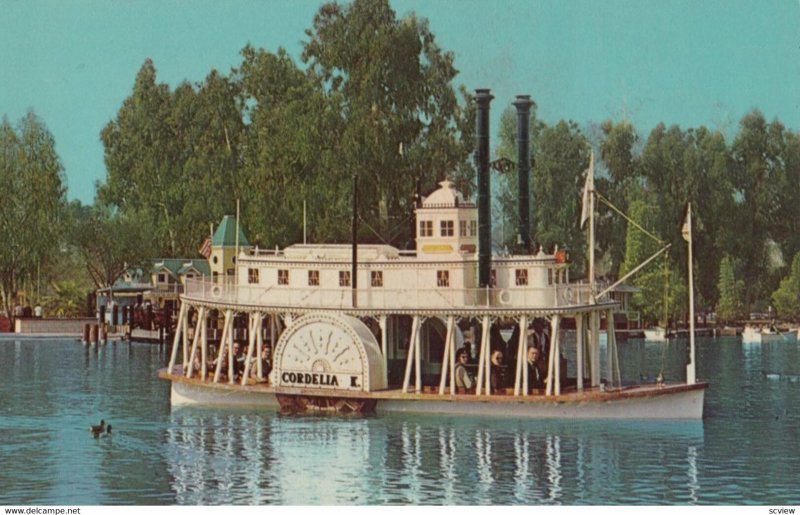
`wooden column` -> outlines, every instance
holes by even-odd
[[[226,310],[225,314],[225,318],[223,326],[223,331],[220,340],[220,345],[217,357],[217,364],[214,377],[214,382],[218,383],[220,379],[223,360],[225,350],[228,343],[228,336],[231,332],[232,320],[232,314],[231,310]]]
[[[528,394],[527,367],[527,319],[527,315],[522,315],[519,322],[520,334],[518,342],[517,355],[516,363],[517,362],[515,378],[514,395],[519,396],[524,387],[524,395]]]
[[[193,372],[193,365],[196,355],[197,347],[199,342],[202,325],[204,321],[204,317],[206,308],[201,307],[198,312],[198,318],[193,337],[193,341],[191,351],[186,369],[186,377],[190,378]]]
[[[181,340],[183,320],[184,320],[189,305],[184,302],[181,306],[175,335],[173,341],[173,345],[170,359],[168,367],[168,373],[172,375],[177,358],[178,348]],[[88,340],[87,336],[86,340]]]
[[[439,394],[442,395],[444,394],[448,371],[450,367],[452,350],[451,342],[454,338],[454,318],[452,315],[447,318],[446,336],[442,360],[442,366],[439,389]],[[451,375],[454,376],[454,375],[451,371]]]
[[[482,324],[481,349],[479,355],[478,373],[476,395],[481,395],[484,388],[487,395],[489,395],[491,390],[490,383],[490,332],[491,320],[488,315],[483,317]]]
[[[403,393],[408,393],[408,389],[410,381],[410,376],[415,353],[416,346],[415,342],[417,338],[419,329],[419,316],[415,315],[412,320],[412,325],[410,338],[408,348],[407,360],[404,377],[403,387],[402,389]]]
[[[575,316],[576,330],[576,358],[577,380],[577,391],[583,391],[584,365],[584,314],[579,314]]]

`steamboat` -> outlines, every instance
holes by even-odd
[[[238,405],[272,409],[353,412],[406,412],[526,418],[702,419],[706,383],[696,381],[693,339],[684,382],[625,385],[621,383],[613,320],[618,304],[594,279],[594,213],[593,162],[589,170],[584,195],[589,207],[589,280],[571,283],[568,255],[563,251],[492,255],[491,240],[489,137],[490,90],[476,90],[478,191],[477,205],[467,200],[448,179],[415,206],[416,250],[406,252],[389,245],[353,244],[295,244],[284,249],[266,250],[250,247],[239,228],[227,220],[217,230],[209,262],[215,277],[211,280],[187,280],[167,368],[158,376],[171,382],[171,404]],[[529,96],[518,96],[514,103],[517,110],[520,248],[532,249],[528,219],[529,135]],[[533,366],[529,366],[529,349],[535,345],[543,352],[542,381],[537,383]],[[573,363],[565,363],[565,327],[575,330]],[[221,324],[221,333],[212,344],[209,331]],[[601,345],[601,321],[606,320],[605,342]],[[470,384],[464,384],[461,367],[466,366]],[[508,359],[503,365],[496,358],[499,352]]]

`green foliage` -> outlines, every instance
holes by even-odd
[[[721,260],[718,278],[719,299],[716,309],[717,318],[721,321],[726,322],[730,322],[741,319],[744,315],[744,308],[742,300],[744,293],[744,281],[736,279],[734,262],[730,256],[727,255]]]
[[[65,201],[65,189],[63,169],[55,149],[55,142],[44,122],[30,111],[18,124],[16,130],[5,117],[0,125],[0,181],[3,185],[3,193],[0,197],[0,239],[2,246],[0,253],[0,288],[2,292],[2,310],[11,311],[16,301],[17,292],[25,280],[30,283],[38,279],[38,272],[45,267],[58,255],[62,217]]]
[[[88,273],[96,288],[110,287],[129,267],[140,265],[147,257],[151,257],[147,248],[142,223],[131,216],[113,212],[110,208],[97,204],[93,206],[83,206],[78,202],[74,202],[70,204],[71,230],[68,235],[70,242],[82,257]]]
[[[771,299],[779,317],[784,320],[788,320],[797,321],[800,316],[800,252],[798,252],[793,259],[789,275],[781,280],[780,285],[772,294]]]

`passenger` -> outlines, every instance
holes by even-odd
[[[504,391],[506,387],[506,368],[504,364],[504,357],[502,351],[496,350],[492,353],[491,360],[491,367],[490,382],[492,391],[496,393],[505,393]]]
[[[272,367],[272,356],[271,345],[268,343],[264,343],[262,349],[262,371],[265,379],[271,371]]]
[[[233,346],[234,366],[234,376],[235,380],[241,379],[244,369],[246,357],[243,353],[239,342],[234,342]]]
[[[538,347],[533,345],[528,347],[527,355],[528,377],[528,382],[529,392],[533,390],[543,390],[546,386],[547,366]]]
[[[466,348],[461,348],[456,352],[455,379],[456,391],[459,393],[468,393],[475,389],[475,380],[471,372],[467,368],[466,366],[468,362],[468,352]]]
[[[534,343],[539,349],[541,353],[541,359],[546,363],[549,357],[550,343],[549,331],[547,327],[547,324],[544,319],[538,318],[534,320],[534,333],[533,335]]]

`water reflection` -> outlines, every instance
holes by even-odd
[[[673,502],[698,502],[697,449],[703,446],[703,423],[650,424],[646,423],[606,424],[521,423],[514,421],[385,416],[378,418],[349,419],[232,412],[222,415],[211,411],[185,408],[174,410],[167,436],[167,463],[178,504],[545,504],[618,502],[620,490],[626,495],[625,502],[656,502],[665,500],[653,494],[669,481]]]

